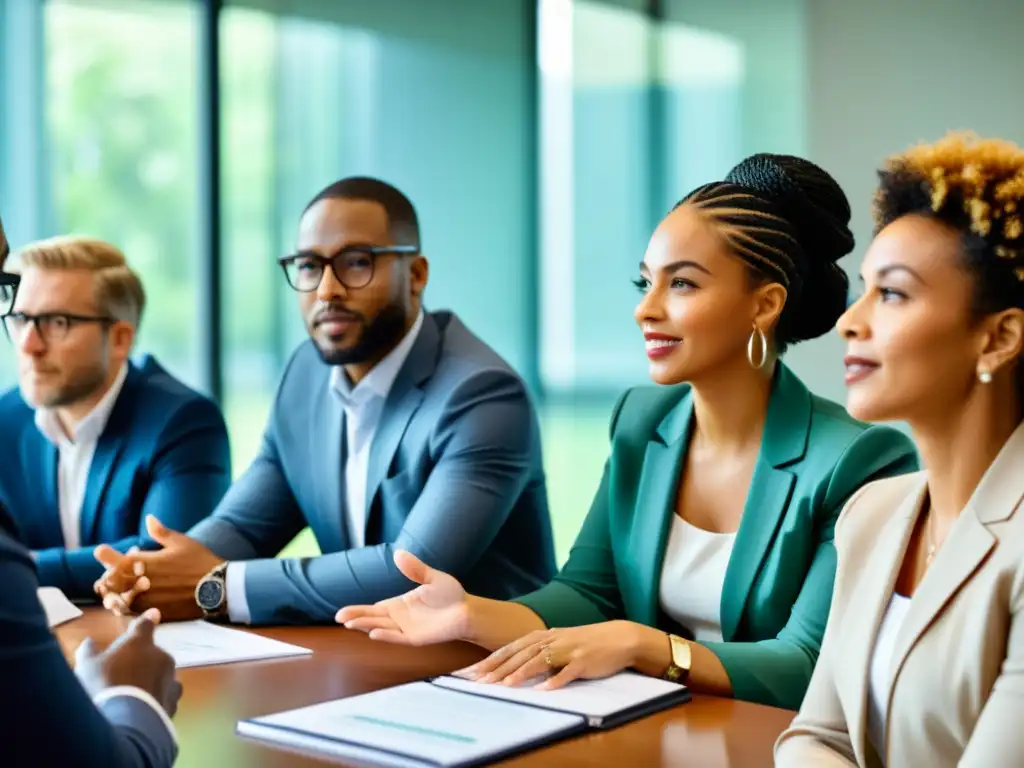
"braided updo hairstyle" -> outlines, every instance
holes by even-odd
[[[847,307],[849,283],[846,274],[835,262],[852,251],[855,241],[849,226],[851,212],[848,200],[836,181],[825,171],[809,161],[791,155],[758,154],[745,159],[728,173],[724,181],[701,185],[675,206],[689,205],[716,227],[734,253],[748,264],[754,283],[777,282],[787,288],[788,297],[775,331],[774,342],[779,355],[791,344],[815,338],[830,331]]]
[[[959,231],[964,262],[975,283],[973,310],[976,319],[1011,308],[1024,308],[1024,149],[1009,141],[981,139],[973,133],[953,132],[934,144],[917,146],[888,159],[879,174],[880,182],[874,201],[875,230],[880,230],[900,217],[915,214],[938,220]],[[1018,363],[1017,378],[1020,401],[1024,405],[1024,363]]]

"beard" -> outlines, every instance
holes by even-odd
[[[107,377],[107,371],[102,364],[77,370],[68,380],[53,387],[48,387],[41,390],[37,389],[34,396],[24,398],[35,407],[40,407],[50,409],[66,407],[91,398],[103,385]]]
[[[314,338],[314,344],[321,358],[327,365],[336,366],[364,363],[382,358],[399,342],[406,332],[407,313],[405,307],[397,303],[386,305],[372,320],[360,319],[362,328],[359,338],[353,346],[345,348],[332,345],[326,346]]]

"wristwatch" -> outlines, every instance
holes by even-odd
[[[668,634],[671,653],[671,661],[663,676],[666,680],[683,684],[687,682],[690,672],[692,662],[690,642],[676,635]]]
[[[195,589],[195,599],[197,604],[202,611],[205,619],[215,621],[224,619],[227,615],[226,574],[228,563],[224,562],[213,569],[200,580]]]

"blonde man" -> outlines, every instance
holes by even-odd
[[[137,366],[129,360],[145,305],[145,294],[141,281],[115,246],[87,237],[62,237],[30,245],[19,254],[16,267],[22,279],[13,307],[3,320],[6,334],[16,348],[20,387],[0,398],[0,431],[21,459],[20,466],[0,465],[0,501],[12,516],[23,543],[34,551],[41,584],[58,587],[74,598],[88,597],[102,569],[92,554],[97,544],[109,544],[119,551],[153,546],[143,523],[148,514],[169,525],[189,527],[211,513],[231,481],[228,441],[222,414],[214,404],[171,377],[149,356]]]

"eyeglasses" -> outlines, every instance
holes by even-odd
[[[20,281],[20,276],[15,274],[0,272],[0,315],[6,315],[13,307]]]
[[[87,316],[68,313],[43,313],[36,315],[32,315],[20,312],[6,314],[3,318],[4,327],[8,338],[18,343],[27,331],[30,325],[34,326],[36,331],[46,343],[64,340],[72,328],[79,324],[98,323],[104,325],[110,325],[116,323],[117,319],[107,316]]]
[[[348,289],[357,289],[367,286],[373,278],[375,265],[378,256],[387,254],[410,255],[420,252],[418,246],[408,245],[394,245],[390,246],[353,246],[343,249],[331,257],[325,257],[309,252],[302,252],[284,257],[279,260],[289,284],[294,290],[305,293],[316,291],[321,282],[326,267],[330,265],[337,280]]]

